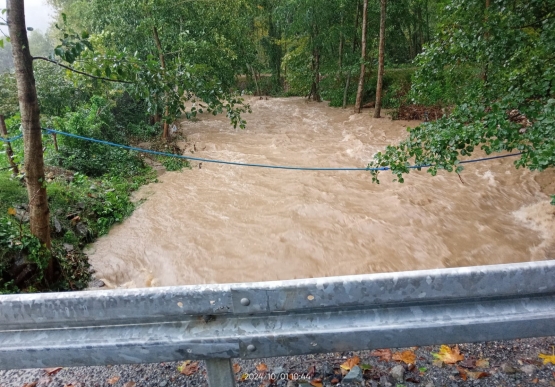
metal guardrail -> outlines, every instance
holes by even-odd
[[[158,288],[12,295],[0,296],[0,369],[119,364],[205,359],[211,386],[235,386],[230,358],[254,358],[354,350],[496,340],[555,335],[555,260],[527,263],[297,280],[240,284],[187,286]]]

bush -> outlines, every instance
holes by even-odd
[[[135,154],[124,149],[65,136],[59,136],[60,154],[53,156],[58,159],[60,165],[68,169],[83,173],[90,176],[97,177],[109,173],[113,175],[128,177],[138,175],[144,172],[145,166],[141,159]],[[67,113],[64,118],[55,121],[57,127],[62,131],[85,137],[121,144],[127,143],[123,130],[119,130],[112,109],[116,104],[101,97],[96,96],[91,99],[90,103],[74,112]]]

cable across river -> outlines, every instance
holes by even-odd
[[[230,161],[195,157],[169,153],[146,149],[120,144],[107,141],[78,135],[51,129],[42,129],[47,133],[65,136],[105,145],[133,151],[167,157],[171,157],[175,158],[201,162],[248,167],[252,167],[272,169],[311,171],[386,171],[392,169],[389,167],[362,168],[352,167],[313,167],[291,166],[275,165],[251,163],[247,163]],[[459,164],[463,164],[479,162],[517,156],[523,154],[520,152],[511,154],[487,157],[469,160],[460,161]],[[0,137],[0,141],[9,143],[21,139],[24,135],[20,135],[10,138],[4,138]],[[412,165],[407,168],[411,169],[430,168],[433,165],[429,164],[427,165]]]

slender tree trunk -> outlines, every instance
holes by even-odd
[[[418,12],[418,19],[419,27],[418,25],[419,37],[420,41],[419,42],[419,48],[418,53],[422,52],[423,47],[424,43],[423,21],[422,14],[422,10],[420,6],[419,5]]]
[[[26,185],[29,199],[30,232],[39,239],[42,245],[51,250],[49,215],[49,209],[45,181],[42,136],[40,121],[39,108],[33,72],[33,61],[30,53],[25,21],[24,0],[7,0],[7,18],[12,47],[17,84],[22,127],[24,138],[24,145],[25,159],[24,164]],[[53,262],[51,258],[46,271],[46,276],[49,281],[53,278]]]
[[[415,50],[413,46],[413,35],[411,27],[411,22],[409,22],[408,25],[408,34],[409,52],[409,57],[411,60],[415,58]]]
[[[255,84],[257,92],[257,95],[261,96],[261,92],[258,84],[257,77],[255,71],[253,67],[247,64],[247,65],[251,70],[252,74]]]
[[[356,11],[357,11],[356,15],[354,32],[352,49],[353,53],[356,51],[357,43],[358,27],[359,23],[360,5],[360,0],[358,0],[357,3],[357,7]]]
[[[165,58],[159,36],[156,26],[153,26],[153,33],[156,44],[158,50],[160,61],[161,66],[164,73],[166,69],[166,65]],[[168,102],[166,96],[165,101],[166,105],[164,111],[165,118],[163,124],[163,136],[162,134],[163,139],[167,139],[169,136],[169,123],[166,121],[169,117],[169,109]]]
[[[429,15],[428,0],[425,0],[426,19],[426,42],[429,42],[430,40],[430,30],[429,19]]]
[[[312,100],[316,102],[321,102],[321,97],[319,92],[320,74],[320,48],[317,42],[317,39],[319,35],[319,30],[317,21],[312,20],[312,24],[311,35],[312,57],[312,62],[313,80],[309,97],[312,96]]]
[[[6,141],[5,147],[6,145],[6,152],[8,160],[9,163],[12,168],[12,172],[15,176],[19,174],[19,170],[17,165],[13,160],[13,151],[10,143]],[[8,138],[8,134],[7,129],[5,124],[5,120],[3,115],[0,115],[0,133],[4,138]]]
[[[281,30],[276,23],[274,23],[272,15],[273,15],[273,9],[272,7],[268,15],[268,26],[269,48],[269,52],[270,66],[272,70],[273,75],[276,88],[281,88],[281,73],[282,51],[281,46],[275,42],[281,40]]]
[[[344,40],[343,33],[341,30],[340,34],[339,51],[338,66],[340,75],[341,74],[342,68],[343,58],[344,44]],[[341,22],[341,27],[343,27],[343,18]]]
[[[343,103],[342,108],[345,109],[347,104],[348,88],[349,90],[350,82],[351,75],[350,70],[347,75],[346,83],[345,85],[343,97]]]
[[[485,29],[486,33],[485,31],[484,37],[486,42],[489,40],[490,36],[488,25],[488,19],[487,15],[490,5],[490,0],[485,0]],[[482,79],[485,85],[488,81],[489,63],[486,58],[486,62],[483,69],[482,78]]]
[[[365,70],[366,54],[367,32],[367,16],[368,0],[364,0],[363,6],[362,23],[362,28],[361,51],[361,63],[359,79],[354,112],[359,113],[361,112],[364,84]]]
[[[313,81],[309,97],[312,96],[312,100],[316,102],[321,102],[321,97],[319,93],[319,86],[320,76],[319,72],[320,64],[320,54],[318,49],[313,49],[313,59],[312,63],[313,71]]]
[[[380,0],[381,5],[380,14],[380,25],[379,58],[378,75],[376,93],[375,109],[373,118],[380,118],[381,111],[383,83],[384,63],[385,39],[386,12],[387,0]]]

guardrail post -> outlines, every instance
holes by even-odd
[[[206,365],[208,377],[209,385],[211,387],[234,387],[236,386],[234,373],[232,368],[231,359],[211,359],[206,361]]]

